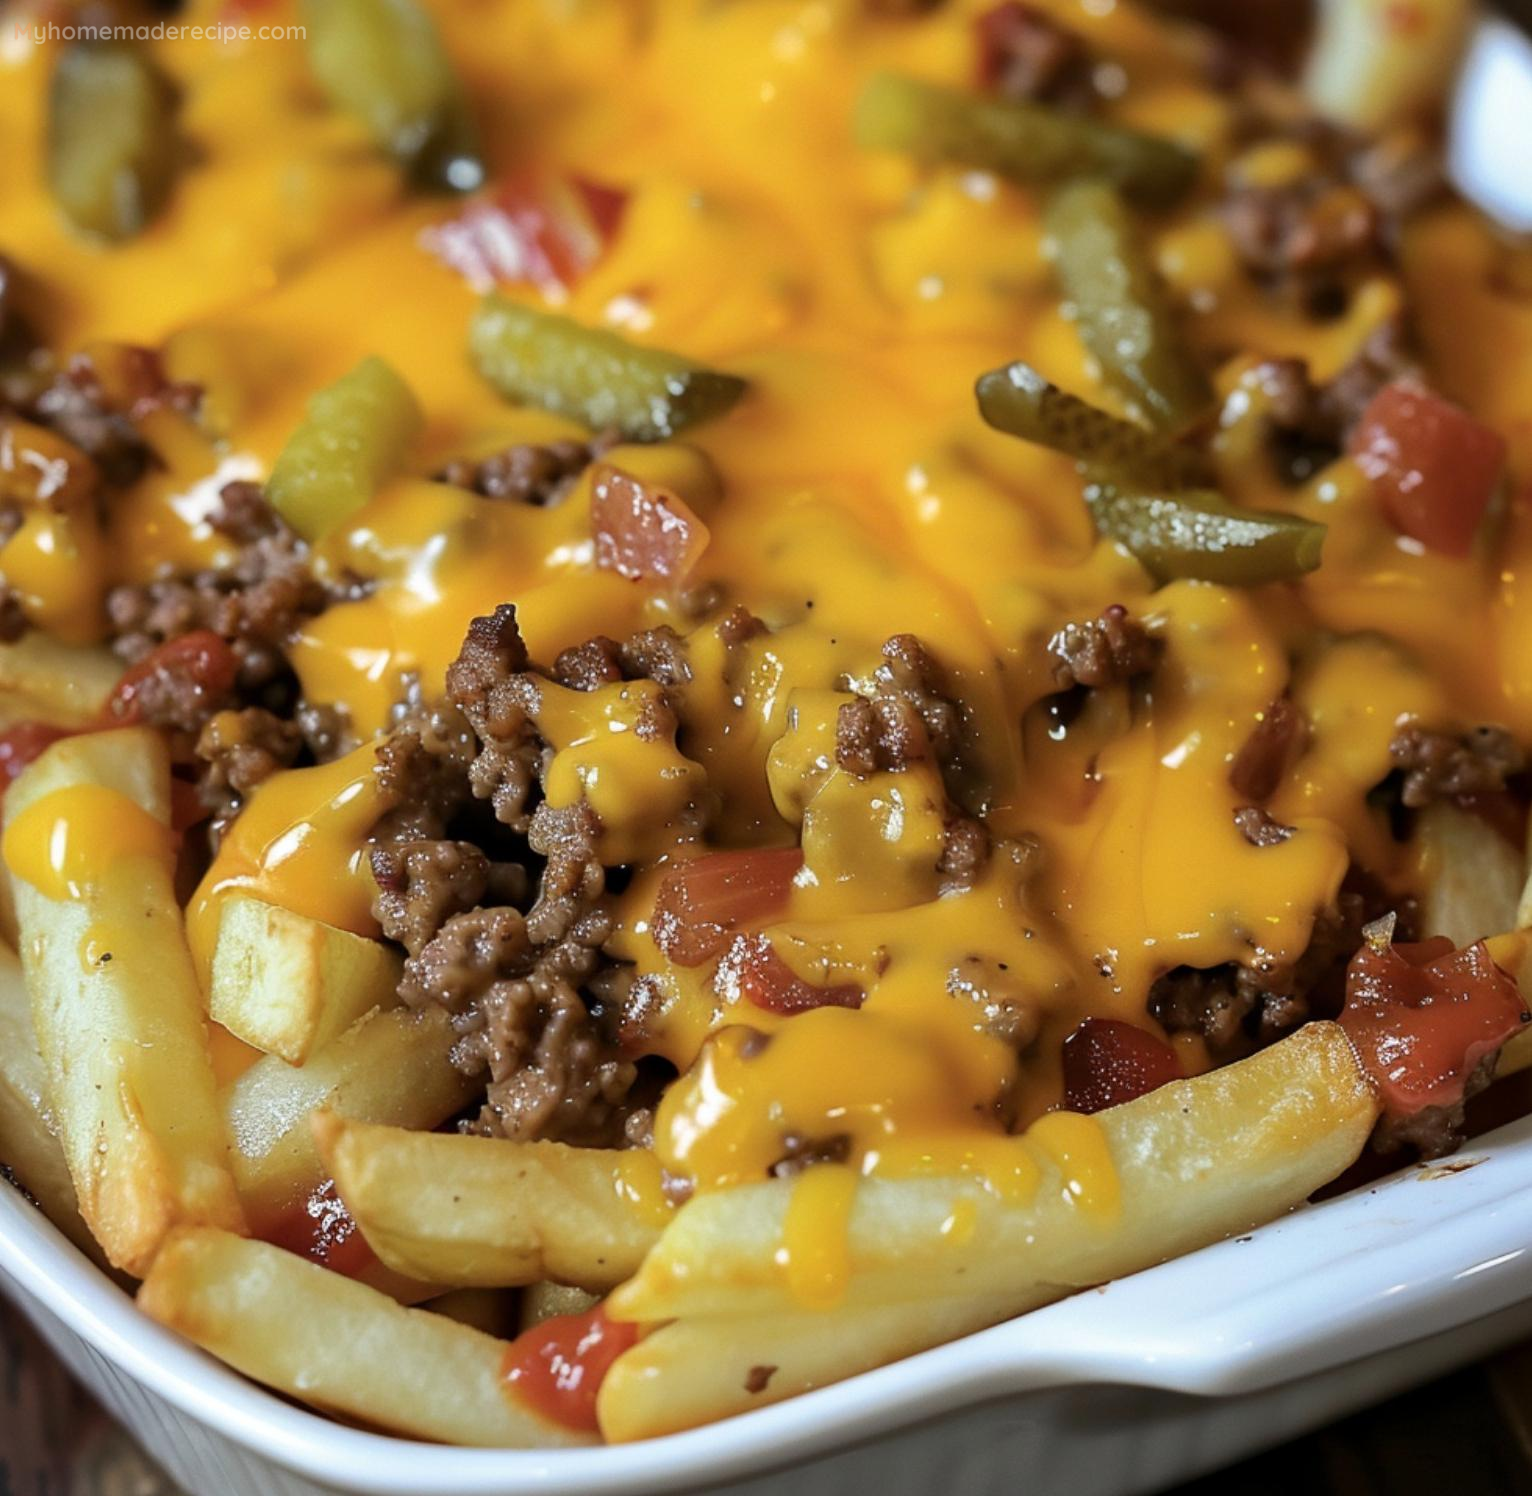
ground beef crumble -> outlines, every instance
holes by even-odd
[[[1171,969],[1153,983],[1148,998],[1148,1012],[1169,1033],[1200,1033],[1214,1058],[1224,1062],[1281,1037],[1312,1017],[1334,1017],[1343,1003],[1346,966],[1363,941],[1362,927],[1389,910],[1396,911],[1401,938],[1411,939],[1415,913],[1413,900],[1394,898],[1358,869],[1348,875],[1333,909],[1321,911],[1315,920],[1308,947],[1295,962],[1277,962],[1256,953],[1248,964],[1229,963],[1206,969],[1183,966]]]
[[[535,725],[543,677],[531,668],[511,605],[474,620],[447,677],[447,701],[434,707],[416,706],[379,749],[380,783],[398,805],[374,830],[375,913],[385,934],[408,952],[400,994],[411,1006],[439,1005],[450,1013],[458,1034],[453,1062],[487,1087],[482,1108],[465,1126],[484,1135],[614,1145],[630,1139],[640,1070],[621,1044],[628,973],[602,951],[613,927],[606,897],[608,872],[596,852],[601,822],[584,802],[556,809],[540,798],[540,783],[552,753]],[[566,681],[604,684],[610,662],[623,669],[623,648],[597,638],[564,657]],[[453,834],[467,822],[471,839]]]
[[[517,444],[479,460],[457,459],[447,464],[436,476],[439,481],[465,488],[487,499],[545,507],[556,506],[566,498],[590,462],[613,442],[610,438],[599,437],[590,442],[565,440],[541,444]]]
[[[1094,63],[1080,36],[1043,11],[1020,0],[1008,0],[983,13],[976,21],[979,81],[985,88],[1007,99],[1038,102],[1073,111],[1086,111],[1099,102]]]
[[[1047,648],[1052,664],[1052,676],[1058,691],[1081,687],[1099,689],[1125,684],[1152,672],[1163,653],[1163,643],[1118,603],[1105,609],[1099,617],[1082,623],[1068,623],[1050,638]]]
[[[903,634],[891,637],[883,646],[882,659],[874,674],[871,693],[841,706],[837,719],[836,760],[851,773],[898,772],[930,756],[948,773],[954,771],[962,716],[956,700],[947,693],[941,669],[916,636]]]
[[[1407,809],[1419,809],[1443,799],[1453,800],[1503,791],[1509,779],[1527,769],[1526,755],[1514,738],[1502,728],[1486,725],[1458,735],[1410,723],[1403,726],[1390,742],[1390,755],[1401,776],[1400,801]]]

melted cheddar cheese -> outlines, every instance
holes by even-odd
[[[435,695],[472,619],[512,600],[532,659],[668,621],[690,638],[678,738],[639,730],[660,689],[647,681],[542,693],[548,802],[599,813],[603,861],[632,865],[607,950],[632,965],[653,1009],[641,1045],[679,1071],[658,1109],[655,1149],[667,1169],[707,1189],[762,1175],[783,1153],[783,1138],[844,1138],[843,1167],[808,1170],[793,1191],[782,1262],[804,1302],[832,1302],[844,1273],[843,1224],[855,1171],[974,1171],[1001,1194],[1026,1199],[1045,1160],[1059,1166],[1081,1211],[1111,1217],[1116,1183],[1096,1125],[1059,1113],[1061,1041],[1089,1014],[1145,1025],[1148,986],[1170,967],[1297,960],[1353,861],[1405,892],[1413,864],[1364,799],[1388,771],[1397,722],[1501,722],[1532,738],[1532,522],[1522,501],[1503,505],[1468,559],[1439,556],[1394,533],[1349,458],[1285,488],[1258,458],[1263,413],[1240,384],[1252,356],[1299,356],[1326,379],[1408,303],[1437,387],[1508,437],[1513,493],[1532,473],[1525,370],[1532,367],[1532,301],[1496,270],[1505,251],[1465,208],[1441,205],[1411,224],[1394,269],[1369,275],[1334,321],[1294,315],[1239,266],[1206,190],[1151,223],[1156,259],[1226,400],[1212,448],[1221,488],[1235,501],[1326,521],[1324,566],[1301,583],[1246,591],[1184,580],[1159,589],[1129,554],[1093,535],[1071,462],[984,426],[971,396],[977,373],[1018,358],[1101,405],[1116,406],[1058,300],[1035,196],[981,173],[928,169],[854,145],[848,121],[859,86],[877,68],[967,86],[978,0],[888,19],[851,0],[432,0],[431,9],[482,118],[491,178],[529,166],[627,193],[623,223],[594,266],[557,298],[562,313],[745,377],[750,391],[733,411],[670,444],[605,459],[649,475],[717,473],[694,590],[714,585],[767,626],[732,646],[676,598],[593,564],[590,470],[556,507],[490,503],[434,477],[446,459],[582,433],[552,416],[507,405],[472,371],[464,344],[477,293],[426,246],[456,204],[409,195],[392,169],[315,92],[298,41],[164,42],[156,53],[181,85],[194,154],[162,216],[137,240],[106,250],[63,228],[37,173],[50,48],[16,41],[0,47],[0,247],[37,280],[28,320],[62,354],[104,338],[163,346],[169,373],[205,386],[201,424],[162,410],[146,435],[160,459],[95,529],[34,511],[0,553],[0,573],[37,624],[74,643],[103,638],[106,587],[217,563],[226,544],[206,522],[223,482],[266,474],[313,393],[371,354],[400,371],[426,416],[409,468],[315,547],[320,574],[370,585],[304,623],[289,652],[306,698],[346,711],[362,746],[332,764],[277,774],[243,810],[189,906],[190,941],[205,972],[222,896],[236,889],[358,933],[375,934],[366,835],[388,803],[373,773],[374,743],[412,683]],[[804,869],[764,933],[798,979],[859,988],[862,1005],[771,1014],[703,967],[669,961],[653,938],[656,891],[671,861],[698,848],[803,846]],[[947,798],[933,766],[857,777],[834,760],[836,712],[875,676],[885,639],[912,632],[941,664],[968,716],[968,797],[998,842],[1039,849],[1035,859],[995,858],[969,889],[944,890],[938,871]],[[1113,117],[1196,148],[1209,189],[1240,149],[1237,100],[1204,84],[1205,44],[1119,0],[1039,0],[1121,73]],[[1151,701],[1103,690],[1067,723],[1050,711],[1049,636],[1123,602],[1165,641]],[[1233,821],[1232,757],[1283,692],[1308,716],[1309,740],[1268,809],[1293,834],[1276,846],[1252,846]],[[76,806],[35,832],[8,834],[6,858],[24,877],[69,883]],[[1252,180],[1303,172],[1295,146],[1246,161]],[[988,1021],[1000,1008],[1026,1029],[1020,1053]],[[1185,1069],[1208,1063],[1198,1040],[1179,1041]],[[1038,1117],[1023,1148],[1007,1132]],[[111,836],[137,846],[131,816]]]

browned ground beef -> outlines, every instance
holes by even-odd
[[[296,763],[305,746],[303,734],[294,722],[279,717],[263,708],[249,707],[238,712],[214,716],[202,727],[195,747],[196,758],[206,766],[198,782],[199,799],[211,814],[209,833],[214,851],[250,793],[273,774]]]
[[[1045,12],[1020,0],[996,5],[980,22],[981,82],[1004,98],[1045,103],[1071,110],[1086,110],[1098,102],[1093,62],[1080,37]]]
[[[6,584],[0,584],[0,643],[15,643],[28,631],[29,625],[20,595]]]
[[[1283,1036],[1311,1017],[1335,1016],[1343,1001],[1345,968],[1362,942],[1362,927],[1391,908],[1398,913],[1400,938],[1410,939],[1414,913],[1413,901],[1392,898],[1371,879],[1355,871],[1346,879],[1334,909],[1319,912],[1306,951],[1294,962],[1255,961],[1247,965],[1232,962],[1208,969],[1181,966],[1164,973],[1151,987],[1148,1002],[1149,1014],[1170,1033],[1200,1033],[1215,1059],[1228,1060]]]
[[[874,674],[873,693],[841,706],[837,719],[836,758],[841,767],[861,775],[882,771],[898,772],[927,757],[934,757],[946,773],[953,770],[961,722],[960,710],[955,700],[946,694],[942,671],[917,638],[907,634],[891,637],[883,647],[883,660]]]
[[[573,689],[588,691],[623,680],[648,679],[666,687],[682,685],[691,679],[691,669],[687,659],[685,641],[669,626],[663,625],[633,635],[622,644],[604,635],[597,635],[560,653],[554,661],[551,674],[557,682]]]
[[[942,851],[938,865],[944,892],[959,891],[973,886],[989,860],[991,849],[988,829],[981,819],[965,815],[954,815],[944,825]]]
[[[1438,800],[1497,793],[1505,789],[1508,779],[1526,769],[1526,756],[1517,741],[1502,728],[1485,725],[1461,735],[1426,728],[1415,722],[1402,727],[1390,743],[1390,755],[1402,777],[1399,796],[1404,807],[1420,809]]]
[[[464,488],[488,499],[546,507],[562,502],[596,454],[611,443],[597,439],[594,443],[568,440],[539,444],[518,444],[480,460],[455,459],[436,475],[440,481]]]
[[[1464,1139],[1466,1102],[1487,1088],[1493,1080],[1501,1052],[1496,1049],[1485,1056],[1465,1082],[1463,1098],[1449,1106],[1430,1106],[1406,1117],[1381,1119],[1371,1137],[1371,1147],[1375,1152],[1386,1154],[1402,1150],[1412,1152],[1424,1160],[1445,1156],[1456,1151]]]
[[[134,397],[133,407],[126,410],[113,403],[89,354],[77,355],[24,403],[21,412],[76,445],[94,461],[108,485],[119,487],[134,483],[156,459],[140,432],[136,417],[155,407],[169,407],[194,415],[203,395],[199,385],[169,381],[155,351],[145,348],[127,348],[121,352]]]
[[[1121,605],[1112,605],[1096,619],[1066,625],[1050,638],[1047,648],[1051,658],[1054,683],[1061,692],[1075,687],[1102,688],[1124,684],[1153,671],[1163,651],[1163,643]]]
[[[1371,399],[1387,384],[1416,371],[1399,322],[1391,320],[1378,326],[1355,356],[1327,383],[1316,385],[1310,379],[1305,361],[1295,358],[1270,359],[1257,366],[1254,373],[1268,401],[1272,453],[1279,472],[1288,482],[1302,482],[1340,455]]]
[[[605,869],[596,852],[601,823],[586,804],[554,809],[539,797],[550,752],[534,721],[544,678],[531,669],[510,605],[492,615],[474,620],[448,676],[448,701],[430,710],[420,705],[379,749],[381,785],[400,804],[376,827],[372,867],[380,890],[373,907],[386,935],[404,945],[408,954],[400,995],[413,1006],[435,1003],[450,1012],[459,1035],[453,1059],[466,1074],[485,1078],[485,1100],[470,1128],[486,1135],[614,1144],[629,1138],[628,1123],[642,1103],[629,1099],[640,1073],[620,1042],[631,978],[601,950],[611,933]],[[623,665],[623,649],[595,639],[566,656],[566,676],[601,683],[607,660]],[[486,800],[494,819],[482,818]]]
[[[1245,838],[1252,846],[1265,847],[1277,845],[1289,839],[1294,833],[1295,828],[1276,821],[1263,810],[1255,805],[1236,808],[1233,819]]]
[[[782,1140],[783,1156],[770,1167],[769,1174],[776,1178],[792,1178],[817,1165],[827,1163],[844,1163],[850,1156],[852,1141],[850,1134],[840,1133],[820,1138],[807,1138],[795,1133],[786,1133]]]
[[[1228,776],[1231,788],[1244,799],[1259,804],[1269,799],[1276,791],[1307,739],[1308,725],[1305,715],[1287,695],[1272,700],[1261,719],[1234,757]]]

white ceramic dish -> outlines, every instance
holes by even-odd
[[[551,1492],[622,1496],[708,1490],[762,1496],[790,1484],[801,1496],[984,1496],[1024,1484],[1031,1496],[1132,1496],[1211,1470],[1532,1333],[1532,1118],[1486,1136],[1444,1166],[1407,1170],[1375,1187],[1313,1207],[1256,1232],[821,1392],[725,1424],[632,1447],[551,1453],[454,1450],[400,1441],[342,1427],[267,1394],[138,1315],[130,1301],[14,1191],[0,1187],[0,1288],[16,1301],[73,1370],[194,1496],[537,1496]],[[1510,225],[1532,228],[1532,189],[1523,164],[1532,114],[1532,44],[1501,23],[1480,28],[1453,115],[1451,170],[1461,186]]]
[[[1255,1232],[832,1388],[720,1425],[635,1446],[557,1453],[455,1450],[410,1443],[341,1427],[265,1393],[151,1323],[15,1192],[0,1189],[0,1281],[63,1358],[195,1496],[533,1496],[554,1491],[620,1496],[701,1490],[765,1494],[789,1479],[800,1492],[973,1496],[1010,1488],[1024,1471],[1029,1496],[1118,1496],[1157,1489],[1314,1426],[1532,1331],[1532,1118],[1480,1138],[1464,1155],[1302,1211]]]

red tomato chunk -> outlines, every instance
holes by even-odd
[[[455,217],[424,231],[422,245],[481,293],[499,286],[530,285],[554,302],[562,299],[597,262],[616,233],[626,205],[627,194],[578,177],[545,177],[523,172],[464,205]]]
[[[1428,1107],[1451,1107],[1463,1099],[1465,1084],[1480,1061],[1522,1028],[1530,1019],[1515,982],[1495,964],[1482,941],[1454,952],[1450,941],[1439,938],[1415,944],[1365,945],[1353,958],[1347,971],[1347,994],[1341,1020],[1390,1117],[1409,1117]]]
[[[147,684],[157,677],[176,677],[188,682],[202,696],[212,700],[227,694],[233,687],[238,669],[238,661],[230,644],[209,630],[196,630],[166,642],[129,669],[117,684],[108,702],[106,722],[111,725],[128,725],[141,721],[142,709],[137,697]]]
[[[818,985],[801,979],[775,950],[765,935],[737,935],[720,964],[717,977],[718,990],[726,998],[742,998],[757,1007],[783,1015],[790,1015],[828,1006],[859,1008],[866,997],[863,990],[855,984]]]
[[[345,1204],[338,1195],[333,1181],[327,1180],[316,1188],[309,1197],[287,1213],[265,1237],[269,1242],[345,1276],[356,1277],[376,1260]]]
[[[1506,444],[1499,435],[1430,391],[1407,381],[1387,385],[1369,404],[1351,438],[1348,450],[1369,479],[1387,518],[1397,530],[1435,551],[1452,556],[1466,556],[1506,464]]]
[[[49,725],[34,721],[26,721],[18,724],[0,734],[0,795],[38,757],[54,743],[74,734],[74,730]]]
[[[1091,1018],[1081,1023],[1063,1044],[1064,1108],[1074,1112],[1095,1113],[1142,1096],[1183,1075],[1175,1049],[1153,1034],[1133,1024],[1113,1019]]]
[[[591,515],[597,568],[615,571],[629,580],[679,581],[691,570],[709,542],[709,528],[679,496],[660,486],[645,484],[616,468],[605,466],[597,472],[592,486]]]
[[[780,911],[787,901],[793,880],[803,864],[803,853],[797,848],[750,851],[714,852],[682,863],[667,874],[661,884],[652,919],[652,936],[664,955],[680,966],[698,966],[721,955],[740,925],[760,921]]]
[[[601,1305],[582,1315],[553,1316],[518,1336],[506,1350],[502,1372],[508,1388],[544,1416],[567,1427],[592,1432],[598,1431],[596,1401],[600,1386],[613,1362],[637,1341],[637,1326],[609,1321]]]

